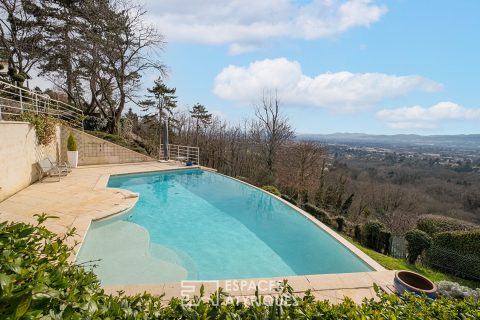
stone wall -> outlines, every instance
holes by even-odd
[[[58,159],[60,143],[60,128],[57,129],[57,136],[54,142],[47,146],[41,146],[37,145],[35,130],[28,122],[0,121],[0,202],[38,180],[40,173],[36,165],[37,162],[49,156],[53,159]]]
[[[61,130],[61,142],[62,158],[67,159],[66,147],[69,134],[73,131],[79,153],[79,165],[89,165],[112,164],[142,162],[153,161],[157,160],[148,156],[99,138],[84,132],[72,128],[62,127]]]

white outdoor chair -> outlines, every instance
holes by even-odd
[[[50,156],[47,156],[47,158],[51,163],[54,167],[64,168],[68,173],[71,172],[71,169],[66,161],[60,161],[58,162]]]
[[[57,177],[59,182],[61,177],[61,176],[65,176],[69,173],[68,172],[67,168],[55,166],[51,162],[48,158],[38,161],[37,164],[40,169],[41,173],[40,182],[41,180],[42,182],[45,177]]]

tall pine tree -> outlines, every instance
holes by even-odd
[[[205,107],[199,103],[196,103],[192,108],[191,112],[190,110],[191,117],[195,119],[196,123],[195,138],[195,143],[197,147],[198,145],[198,137],[200,129],[200,125],[201,126],[205,127],[211,123],[212,115],[213,114],[209,113]]]

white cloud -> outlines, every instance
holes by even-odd
[[[268,59],[251,63],[248,67],[242,67],[231,65],[225,68],[216,76],[214,84],[214,93],[224,99],[246,103],[258,100],[264,90],[268,89],[277,90],[280,97],[285,104],[296,106],[308,106],[326,108],[343,112],[363,110],[376,104],[386,98],[401,96],[417,90],[429,92],[434,92],[441,89],[441,85],[429,79],[417,75],[399,76],[376,73],[362,73],[356,74],[348,72],[325,73],[312,77],[303,74],[300,63],[296,61],[290,61],[284,58]]]
[[[230,53],[234,54],[246,52],[237,48],[248,46],[250,50],[258,47],[251,44],[263,41],[270,38],[283,37],[306,39],[315,39],[329,37],[342,33],[354,27],[367,27],[376,22],[388,11],[385,5],[376,5],[370,0],[313,0],[308,3],[304,4],[289,0],[267,0],[257,1],[235,0],[166,0],[162,1],[154,0],[148,0],[147,5],[149,13],[149,19],[156,24],[169,40],[177,40],[208,44],[228,44]]]
[[[428,129],[437,128],[443,121],[456,120],[473,120],[480,119],[480,108],[466,108],[452,102],[442,102],[427,108],[419,106],[406,107],[388,110],[389,109],[380,110],[377,114],[377,118],[386,123],[386,126],[397,129],[409,129],[413,128],[422,129]]]

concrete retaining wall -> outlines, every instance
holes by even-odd
[[[27,122],[0,121],[0,202],[33,183],[39,179],[40,173],[36,163],[48,156],[58,161],[67,161],[67,140],[70,132],[74,133],[79,153],[79,165],[89,165],[112,164],[140,162],[155,161],[155,159],[96,137],[78,130],[62,126],[57,126],[56,140],[47,146],[38,146],[34,127]]]
[[[62,156],[65,160],[67,158],[66,147],[69,134],[73,131],[79,153],[79,165],[89,165],[112,164],[142,162],[153,161],[157,160],[148,156],[99,138],[84,132],[72,128],[62,127],[61,132],[61,143]]]
[[[37,146],[35,130],[28,122],[0,121],[0,202],[38,180],[40,173],[36,165],[37,162],[49,156],[54,159],[58,159],[60,140],[60,128],[57,129],[57,136],[54,142],[47,146]]]

